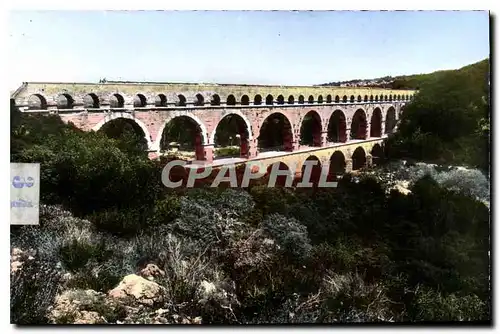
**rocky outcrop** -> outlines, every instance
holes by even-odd
[[[115,299],[126,299],[131,297],[138,303],[150,306],[165,301],[166,293],[166,289],[158,284],[135,274],[131,274],[123,278],[123,279],[118,286],[108,292],[108,296]]]

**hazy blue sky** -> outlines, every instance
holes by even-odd
[[[11,12],[9,26],[10,85],[12,90],[23,81],[96,81],[105,76],[109,80],[285,84],[308,85],[340,80],[377,77],[389,75],[422,73],[442,69],[456,68],[489,57],[489,17],[487,12],[303,12],[248,12],[236,11],[216,12],[142,11],[138,12],[72,11]]]

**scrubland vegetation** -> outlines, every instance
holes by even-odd
[[[489,177],[477,170],[460,168],[441,171],[426,164],[412,164],[393,170],[389,166],[342,178],[338,188],[300,190],[254,185],[248,189],[168,189],[161,184],[160,176],[164,161],[150,161],[133,136],[110,138],[101,133],[86,133],[64,124],[55,116],[22,116],[13,112],[11,162],[41,162],[41,213],[39,226],[11,227],[11,322],[18,324],[71,323],[160,323],[213,324],[399,322],[476,321],[487,322],[491,319],[490,246]],[[488,170],[489,162],[481,154],[487,152],[488,99],[476,99],[474,94],[483,94],[474,81],[469,82],[467,98],[452,93],[461,88],[455,79],[447,77],[420,91],[404,113],[399,133],[389,140],[390,155],[398,158],[468,164]],[[408,181],[405,192],[393,188],[397,180]],[[455,107],[445,107],[444,101],[455,101],[452,97],[460,98]],[[458,129],[448,134],[444,119]]]

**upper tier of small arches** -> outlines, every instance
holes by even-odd
[[[409,101],[413,99],[413,94],[363,95],[342,95],[321,95],[315,96],[311,95],[307,96],[301,95],[297,96],[291,95],[287,96],[283,95],[274,96],[270,94],[264,96],[257,94],[253,96],[243,95],[238,99],[231,93],[224,100],[217,94],[212,94],[208,96],[199,93],[195,95],[193,99],[189,100],[182,94],[173,95],[169,100],[165,94],[159,94],[148,99],[145,94],[136,94],[133,98],[133,100],[126,103],[124,96],[118,93],[112,94],[103,98],[94,93],[89,93],[77,102],[69,93],[63,93],[54,98],[54,104],[59,109],[72,109],[76,106],[88,109],[105,107],[114,108],[124,108],[132,105],[135,108],[143,108],[182,107],[190,105],[197,106],[255,106],[311,104],[354,103],[387,102],[392,101]],[[48,108],[49,104],[46,97],[41,94],[34,94],[29,97],[27,105],[28,109],[33,110],[44,110]]]

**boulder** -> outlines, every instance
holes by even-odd
[[[116,299],[126,299],[132,297],[139,303],[151,306],[158,302],[163,302],[166,295],[166,289],[158,284],[135,274],[131,274],[123,278],[123,279],[118,286],[108,292],[109,297]]]

